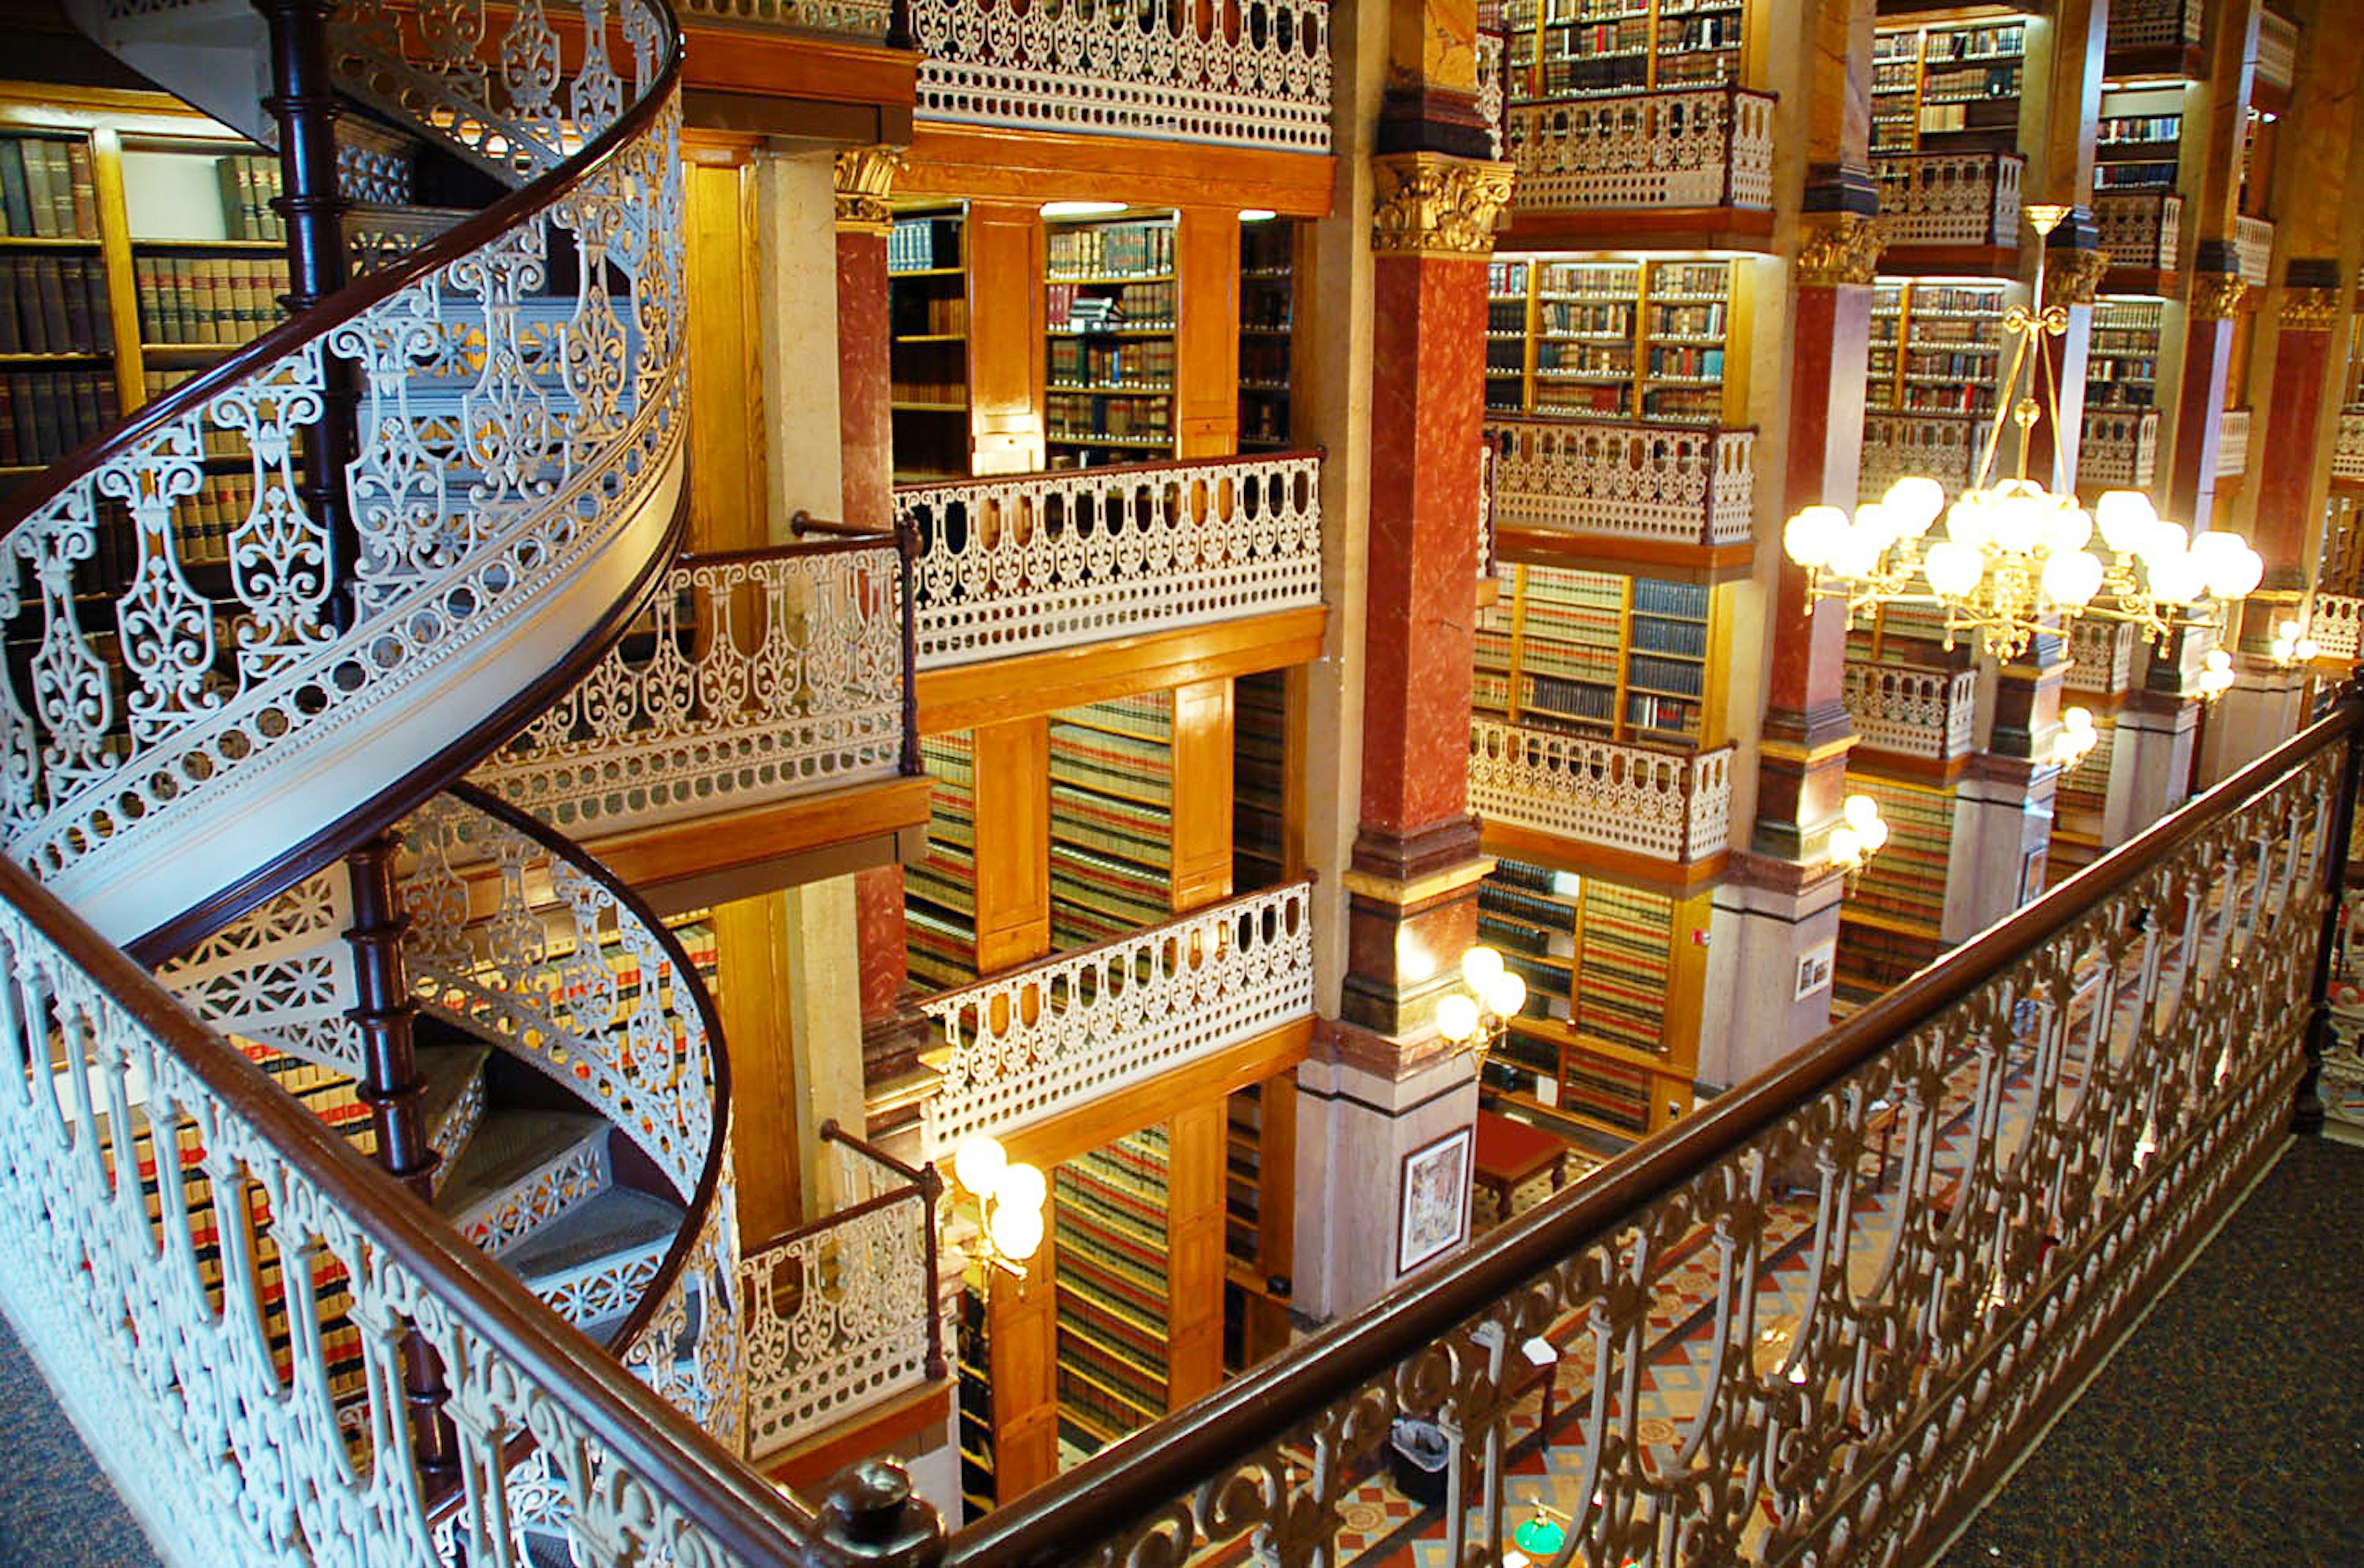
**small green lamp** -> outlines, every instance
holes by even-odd
[[[1512,1532],[1512,1542],[1531,1558],[1545,1562],[1554,1560],[1566,1545],[1567,1537],[1565,1526],[1571,1516],[1537,1501],[1533,1518],[1516,1527]]]

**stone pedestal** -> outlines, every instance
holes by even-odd
[[[2187,800],[2200,720],[2198,701],[2162,694],[2139,692],[2129,696],[2116,715],[2102,830],[2103,850],[2120,847]]]
[[[2280,669],[2264,661],[2237,656],[2236,685],[2211,706],[2202,729],[2200,783],[2202,789],[2216,784],[2293,735],[2305,720],[2313,677],[2303,669]]]
[[[1844,876],[1834,870],[1811,873],[1791,862],[1756,856],[1736,856],[1713,897],[1707,973],[1707,1000],[1696,1071],[1701,1083],[1724,1089],[1741,1082],[1824,1031],[1830,1020]]]
[[[2033,899],[2044,888],[2058,769],[2024,759],[1987,753],[1977,757],[1957,784],[1940,936],[1947,944],[1962,942]]]

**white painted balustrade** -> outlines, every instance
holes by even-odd
[[[919,52],[917,116],[921,119],[1327,153],[1331,148],[1332,64],[1327,0],[1142,0],[1136,5],[1046,3],[1037,0],[909,0],[909,29]]]
[[[2025,160],[2015,154],[1969,153],[1962,154],[1880,154],[1873,159],[1879,187],[1879,220],[1886,244],[2013,246],[2018,243],[2021,222],[2021,183]]]
[[[2245,474],[2247,471],[2251,413],[2247,407],[2225,411],[2220,417],[2218,450],[2215,474],[2220,479]]]
[[[1697,751],[1615,742],[1555,730],[1476,718],[1472,719],[1468,784],[1471,808],[1487,819],[1674,862],[1710,858],[1728,847],[1732,746]]]
[[[884,40],[890,31],[893,6],[886,0],[676,0],[675,7],[685,22],[719,21],[804,32],[820,32],[874,40]]]
[[[2204,0],[2118,0],[2111,7],[2108,18],[2107,45],[2111,50],[2154,46],[2177,46],[2197,44],[2201,39]]]
[[[1509,110],[1509,157],[1518,170],[1511,202],[1519,212],[1556,212],[1609,208],[1767,207],[1771,206],[1773,95],[1732,87],[1708,85],[1514,104]]]
[[[1310,452],[1081,469],[897,487],[897,526],[914,531],[919,545],[915,585],[918,666],[936,668],[1316,605],[1321,602],[1320,457]]]
[[[1754,430],[1721,430],[1585,420],[1530,419],[1489,422],[1487,442],[1493,450],[1494,528],[1539,528],[1701,546],[1744,543],[1751,537]]]
[[[1850,660],[1844,670],[1843,699],[1863,746],[1914,758],[1943,761],[1967,755],[1973,745],[1977,670],[1946,671]]]
[[[1898,479],[1912,474],[1934,478],[1953,495],[1969,487],[1991,422],[1968,415],[1874,414],[1866,415],[1857,491],[1866,498],[1877,497]]]
[[[2298,47],[2297,25],[2270,10],[2260,10],[2256,61],[2257,82],[2289,93],[2294,83]]]
[[[930,1160],[944,1157],[971,1134],[999,1135],[1312,1015],[1310,884],[1300,882],[1254,893],[1183,916],[1166,924],[996,975],[920,1003],[947,1042],[938,1092],[922,1106],[922,1151]]]
[[[2140,269],[2175,269],[2180,228],[2182,197],[2175,193],[2152,191],[2097,192],[2092,202],[2101,249],[2108,254],[2111,265]],[[2112,30],[2115,33],[2118,17],[2112,15]]]
[[[2332,466],[2333,477],[2342,479],[2364,479],[2364,408],[2345,408],[2339,413]]]
[[[2364,600],[2351,596],[2316,594],[2307,623],[2307,633],[2316,644],[2320,658],[2354,662],[2364,655],[2364,647],[2359,647],[2359,629],[2364,629]]]
[[[2269,219],[2241,215],[2235,219],[2234,245],[2241,275],[2253,288],[2261,290],[2267,286],[2269,277],[2276,228]]]
[[[1507,139],[1506,114],[1506,41],[1498,18],[1487,24],[1481,13],[1481,29],[1476,36],[1478,75],[1478,110],[1488,128],[1490,156],[1499,161],[1504,157]]]
[[[2080,617],[2069,625],[2069,666],[2064,683],[2066,689],[2099,695],[2111,695],[2128,690],[2133,681],[2138,631],[2132,623],[2108,621],[2096,617]]]
[[[569,833],[612,832],[747,806],[895,775],[901,762],[906,682],[900,555],[893,539],[881,536],[684,561],[670,570],[648,613],[571,692],[474,773],[474,782]]]
[[[2080,484],[2110,488],[2147,488],[2155,479],[2160,417],[2158,410],[2151,409],[2088,409],[2085,414],[2078,450],[2077,473]]]

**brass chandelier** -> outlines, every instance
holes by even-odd
[[[2087,616],[2135,624],[2160,643],[2173,631],[2226,624],[2228,609],[2258,587],[2263,562],[2239,535],[2216,529],[2191,536],[2182,525],[2161,520],[2148,497],[2133,489],[2106,492],[2091,513],[2079,505],[2066,471],[2057,383],[2040,340],[2067,332],[2068,309],[2044,304],[2045,272],[2040,250],[2035,287],[2038,309],[2013,306],[2003,318],[2009,362],[1971,486],[1948,506],[1938,481],[1917,475],[1899,479],[1879,500],[1857,506],[1853,517],[1834,506],[1805,506],[1784,525],[1784,552],[1806,572],[1808,599],[1843,599],[1853,611],[1890,603],[1942,608],[1948,648],[1958,632],[1975,631],[1987,652],[2007,662],[2041,635],[2062,636],[2067,619]],[[2027,473],[2033,428],[2048,412],[2054,433],[2051,489]],[[1990,479],[2008,426],[2017,426],[2017,462],[2012,477]],[[2040,240],[2067,215],[2064,206],[2037,205],[2025,210]],[[1942,513],[1943,537],[1928,538]]]

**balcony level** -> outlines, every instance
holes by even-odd
[[[1486,428],[1492,472],[1491,517],[1497,553],[1507,559],[1624,572],[1649,570],[1713,582],[1745,573],[1751,555],[1754,430],[1559,417],[1490,420]]]
[[[1857,737],[1857,751],[1881,753],[1876,763],[1885,771],[1948,773],[1973,750],[1978,671],[1971,669],[1950,670],[1850,659],[1845,666],[1843,697]]]
[[[2107,293],[2169,295],[2178,292],[2178,254],[2183,203],[2180,195],[2165,191],[2121,191],[2097,193],[2092,205],[2102,248],[2110,259],[2102,286]]]
[[[2161,416],[2157,408],[2097,409],[2087,409],[2081,428],[2077,461],[2077,475],[2080,491],[2090,494],[2110,489],[2147,489],[2156,477]]]
[[[2364,484],[2364,407],[2346,407],[2340,411],[2332,465],[2332,477],[2335,483],[2354,485]]]
[[[893,6],[885,0],[684,0],[675,8],[686,42],[684,100],[685,119],[693,127],[748,134],[806,137],[853,145],[907,142],[910,138],[919,60],[909,48],[889,45]]]
[[[1952,153],[1876,153],[1873,158],[1884,244],[1880,271],[1900,275],[1946,275],[2010,276],[2015,270],[2021,227],[2021,188],[2025,159],[2013,152],[1978,151]]]
[[[2160,78],[2196,81],[2206,78],[2206,57],[2201,47],[2205,7],[2202,0],[2121,0],[2109,14],[2104,70],[2112,78]]]
[[[1705,880],[1720,871],[1729,845],[1733,745],[1701,750],[1615,741],[1537,726],[1480,718],[1472,721],[1468,781],[1470,807],[1483,819],[1488,851],[1551,866],[1569,866],[1571,853],[1581,854],[1583,865],[1684,887]]]
[[[1770,250],[1774,95],[1728,84],[1706,84],[1511,101],[1506,107],[1505,154],[1518,171],[1503,244],[1538,248],[1599,246]]]

